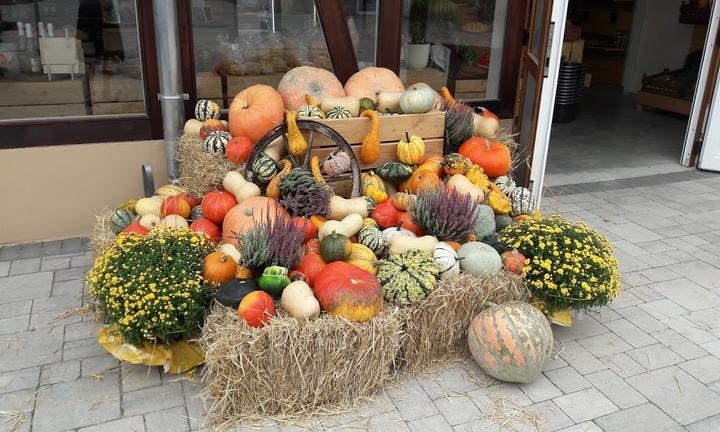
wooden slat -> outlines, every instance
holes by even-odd
[[[406,130],[424,139],[435,138],[442,138],[444,134],[444,112],[437,111],[421,114],[408,114],[393,116],[384,116],[380,117],[379,135],[382,142],[397,141],[404,136]],[[323,120],[318,121],[332,128],[345,138],[349,144],[359,144],[368,133],[370,126],[370,119],[359,116],[359,118]],[[337,146],[329,140],[316,134],[314,147]]]
[[[376,168],[390,161],[397,161],[396,151],[397,147],[397,142],[388,142],[386,143],[381,143],[380,155],[377,161],[371,164],[365,164],[361,162],[359,158],[360,148],[360,144],[351,145],[352,149],[359,161],[361,170],[367,170]],[[438,138],[424,140],[426,148],[425,153],[428,154],[442,154],[443,148],[443,140]],[[330,153],[336,149],[332,147],[326,147],[322,148],[314,148],[310,154],[319,156],[321,160]]]

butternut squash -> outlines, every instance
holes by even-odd
[[[183,130],[183,134],[187,136],[195,137],[199,137],[199,132],[203,122],[193,118],[186,121]]]
[[[457,174],[450,177],[447,182],[447,187],[452,188],[459,192],[463,194],[469,194],[473,200],[477,203],[482,203],[484,199],[484,195],[483,191],[479,187],[475,185],[465,176],[460,174]]]
[[[218,248],[218,251],[223,253],[228,256],[232,258],[239,267],[242,257],[241,253],[237,250],[235,246],[229,243],[225,243]]]
[[[320,108],[326,115],[332,108],[339,107],[344,108],[351,112],[352,117],[356,117],[359,115],[360,105],[359,101],[356,97],[350,96],[344,97],[328,97],[324,98],[320,104]]]
[[[349,238],[357,234],[363,226],[363,217],[357,213],[353,213],[340,220],[342,221],[332,220],[326,221],[321,227],[318,232],[318,238],[321,242],[324,237],[335,232],[342,234]]]
[[[300,321],[304,321],[316,319],[320,313],[320,306],[311,289],[307,283],[303,281],[294,281],[289,284],[283,289],[280,302],[280,306],[292,317]]]
[[[242,202],[244,199],[261,195],[261,190],[257,185],[244,179],[243,175],[236,171],[229,171],[225,176],[223,180],[223,188],[235,196],[237,202]]]
[[[436,245],[437,245],[438,241],[436,237],[428,235],[422,237],[416,238],[399,235],[391,237],[389,244],[390,244],[389,252],[391,255],[400,254],[412,250],[422,250],[432,254]]]
[[[368,217],[374,208],[374,205],[371,200],[366,197],[361,197],[348,199],[335,195],[333,195],[330,200],[328,219],[341,220],[351,214],[356,213],[363,217]]]
[[[265,154],[276,162],[280,162],[280,161],[284,156],[286,152],[284,141],[282,136],[272,141],[265,149],[264,152]]]

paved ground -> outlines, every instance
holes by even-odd
[[[335,430],[426,431],[536,430],[521,419],[533,413],[543,418],[542,431],[589,432],[720,431],[720,176],[693,172],[555,189],[547,194],[562,193],[544,201],[545,211],[558,210],[568,217],[582,219],[606,231],[616,246],[624,275],[624,292],[611,306],[585,316],[570,328],[555,328],[558,354],[537,381],[529,385],[487,384],[472,363],[450,365],[432,375],[406,379],[373,402],[349,414],[322,419],[322,427]],[[105,353],[96,343],[97,324],[75,317],[65,320],[56,319],[64,310],[82,305],[82,278],[93,258],[80,238],[59,242],[5,247],[0,250],[0,429],[26,431],[175,431],[200,430],[205,406],[196,396],[200,384],[161,374],[157,368],[126,367]],[[302,430],[292,426],[271,424],[260,430]]]

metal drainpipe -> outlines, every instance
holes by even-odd
[[[160,91],[159,98],[162,112],[163,132],[168,176],[171,181],[176,181],[179,176],[179,171],[176,156],[176,141],[181,134],[184,122],[184,100],[188,100],[188,95],[182,92],[182,84],[176,2],[175,0],[153,0],[153,8]]]

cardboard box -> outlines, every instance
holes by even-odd
[[[562,60],[568,62],[578,63],[582,63],[583,58],[584,44],[585,43],[584,39],[580,39],[573,41],[567,41],[563,42],[562,53]]]

